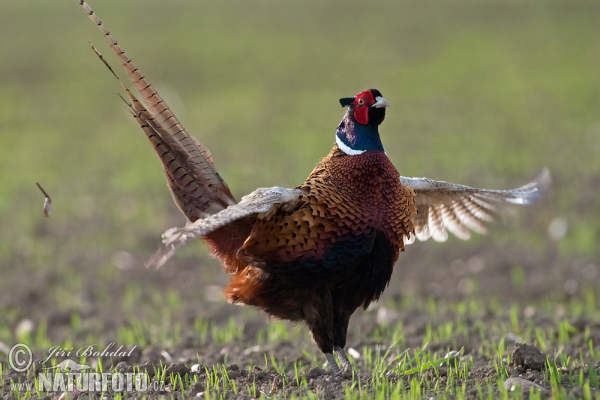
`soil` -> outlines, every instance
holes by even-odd
[[[43,320],[50,345],[70,342],[74,347],[89,345],[90,337],[119,345],[119,328],[138,326],[145,343],[136,345],[130,355],[102,359],[103,366],[119,372],[147,371],[154,382],[163,382],[154,373],[160,365],[169,365],[163,385],[158,385],[157,390],[145,393],[150,398],[204,396],[207,373],[223,376],[222,362],[230,380],[235,382],[239,394],[228,388],[225,398],[251,398],[261,395],[283,397],[305,394],[305,388],[299,388],[293,364],[301,365],[299,380],[305,379],[309,388],[323,398],[342,398],[352,379],[351,373],[333,374],[323,368],[325,360],[303,332],[307,328],[289,324],[290,339],[258,345],[257,334],[265,329],[271,321],[259,312],[225,303],[219,292],[228,279],[216,262],[196,253],[186,254],[159,271],[149,271],[141,267],[144,255],[152,252],[144,249],[137,255],[119,252],[113,256],[114,271],[109,285],[98,285],[93,265],[87,267],[86,260],[76,260],[81,274],[81,288],[70,303],[60,306],[52,293],[37,290],[42,282],[50,285],[61,280],[61,272],[46,271],[42,276],[15,271],[8,277],[17,285],[9,296],[0,294],[0,308],[18,311],[19,322],[10,328],[15,332],[25,320],[32,324],[34,337]],[[600,279],[594,259],[561,260],[554,255],[494,244],[492,240],[483,239],[476,245],[423,243],[412,245],[402,255],[389,287],[380,301],[365,312],[359,311],[352,317],[347,346],[363,354],[365,348],[383,354],[391,342],[377,339],[377,333],[384,327],[402,323],[406,347],[415,349],[422,346],[428,326],[438,327],[459,317],[451,308],[453,304],[471,299],[487,304],[483,313],[463,318],[469,330],[477,319],[487,325],[510,321],[510,307],[517,307],[521,319],[547,330],[556,332],[556,320],[568,320],[573,328],[570,343],[561,349],[564,354],[577,358],[589,350],[586,338],[600,344],[600,322],[584,318],[569,318],[566,305],[583,297],[586,289],[599,287]],[[555,356],[554,352],[543,353],[533,344],[521,345],[519,336],[511,332],[486,332],[497,343],[504,339],[514,364],[508,367],[509,379],[504,382],[506,388],[528,392],[532,386],[538,388],[544,397],[551,396],[544,366],[546,358]],[[493,364],[493,355],[487,357],[480,351],[482,338],[474,331],[467,340],[454,336],[450,342],[430,342],[428,347],[442,358],[450,350],[461,350],[460,361],[472,357],[473,365],[466,380],[455,383],[459,388],[464,382],[468,399],[481,397],[475,384],[489,383],[495,392],[498,376]],[[241,331],[240,338],[223,345],[208,337],[203,343],[195,325],[199,319],[226,327],[232,316]],[[4,385],[0,389],[3,397],[11,396],[10,381],[31,381],[31,372],[19,373],[11,371],[0,348]],[[171,376],[198,376],[198,382],[183,391],[176,385],[171,387]],[[368,387],[373,378],[372,372],[363,372],[364,359],[359,357],[355,371],[363,387]],[[134,283],[140,289],[132,302],[135,313],[123,310],[124,298]],[[445,387],[447,381],[443,366],[437,374],[429,373],[431,386]],[[169,291],[179,294],[177,312],[167,316],[161,314],[172,308],[168,299]],[[524,282],[515,282],[510,273],[516,264],[525,271]],[[408,389],[412,377],[390,374],[386,377],[393,382],[403,381]],[[426,311],[428,302],[433,302],[446,311],[433,314]],[[574,397],[583,396],[582,388],[568,386],[564,389]],[[48,354],[48,349],[33,348],[34,358],[39,360]],[[168,340],[174,325],[180,326],[180,340]],[[265,364],[265,358],[275,360],[282,373]],[[79,329],[73,329],[73,313],[80,317]],[[540,306],[544,302],[556,305],[552,311]],[[95,397],[87,393],[76,394],[81,399]],[[130,260],[131,268],[123,268],[123,259]],[[403,350],[395,347],[389,358]],[[149,239],[148,250],[152,248],[155,240]],[[580,374],[579,369],[562,373]],[[156,303],[162,301],[164,308],[158,309]],[[580,372],[586,376],[590,372],[584,368]],[[492,311],[494,303],[501,309]],[[162,315],[151,315],[153,310]]]

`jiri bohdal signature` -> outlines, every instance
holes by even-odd
[[[82,347],[74,351],[74,348],[68,348],[60,346],[54,346],[48,349],[49,353],[47,357],[39,361],[40,364],[44,364],[52,358],[59,357],[70,357],[74,356],[79,357],[89,357],[93,358],[102,357],[130,357],[138,345],[135,345],[129,350],[124,349],[122,345],[113,350],[116,345],[113,341],[101,349],[97,346],[99,345],[94,344]]]

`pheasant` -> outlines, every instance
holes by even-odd
[[[359,307],[366,308],[380,297],[390,280],[394,265],[405,245],[416,239],[446,241],[449,231],[461,239],[469,239],[470,232],[487,233],[487,225],[509,204],[532,204],[549,190],[550,174],[546,169],[532,182],[513,190],[487,190],[424,178],[409,178],[401,176],[385,153],[379,134],[379,126],[384,120],[388,103],[377,89],[364,90],[353,97],[340,99],[341,107],[348,107],[337,129],[333,148],[317,165],[303,184],[294,188],[273,187],[257,189],[237,202],[225,182],[218,173],[209,150],[187,132],[164,101],[85,2],[77,0],[100,29],[141,97],[142,102],[121,83],[128,96],[127,105],[163,164],[168,186],[177,205],[188,220],[186,227],[172,228],[163,234],[163,246],[147,261],[149,266],[160,267],[182,246],[198,238],[205,241],[213,256],[219,259],[231,279],[224,293],[230,303],[256,306],[275,318],[306,322],[314,340],[334,371],[340,371],[334,353],[344,370],[351,367],[344,351],[350,317]],[[111,68],[97,50],[97,55]]]

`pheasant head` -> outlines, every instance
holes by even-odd
[[[339,100],[342,107],[348,106],[348,109],[337,129],[336,136],[336,142],[339,148],[348,155],[358,155],[370,150],[378,150],[384,152],[383,147],[379,136],[378,127],[383,121],[385,117],[385,108],[389,107],[389,103],[384,99],[379,91],[375,89],[371,89],[362,92],[351,98],[343,98]]]

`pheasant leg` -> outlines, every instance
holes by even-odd
[[[324,353],[327,360],[333,372],[337,374],[338,373],[340,372],[340,368],[339,368],[333,353]]]

